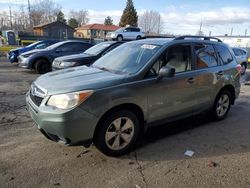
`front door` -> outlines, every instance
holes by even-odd
[[[193,113],[193,108],[196,104],[195,94],[196,92],[196,85],[194,72],[192,69],[192,56],[191,45],[187,43],[182,45],[175,45],[168,48],[161,57],[152,67],[149,71],[147,76],[151,81],[155,76],[155,81],[151,83],[152,90],[148,97],[148,102],[149,122],[151,122],[163,119],[174,117],[180,115],[187,115]],[[161,80],[157,80],[157,76],[161,67],[168,65],[176,69],[176,73],[174,77],[166,77]]]

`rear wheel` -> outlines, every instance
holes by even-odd
[[[241,66],[242,67],[241,70],[241,74],[244,75],[246,71],[247,68],[246,63],[242,63]]]
[[[44,59],[39,59],[41,60],[37,60],[35,64],[35,69],[37,73],[42,74],[46,73],[50,71],[51,67],[48,61]]]
[[[214,104],[213,110],[213,114],[215,118],[215,119],[220,120],[224,119],[227,115],[231,107],[232,102],[232,98],[231,94],[228,90],[224,90],[220,92],[217,97]]]
[[[132,112],[127,110],[123,110],[116,112],[107,116],[103,121],[100,126],[96,137],[95,143],[98,149],[104,153],[105,154],[111,156],[119,156],[124,154],[128,152],[132,149],[135,144],[139,134],[140,130],[139,120],[137,116]]]

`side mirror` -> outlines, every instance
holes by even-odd
[[[160,69],[158,78],[160,78],[160,79],[164,77],[174,77],[175,75],[175,68],[174,68],[170,66],[165,66]]]

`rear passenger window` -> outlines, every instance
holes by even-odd
[[[233,60],[233,58],[230,52],[227,47],[219,45],[216,45],[216,49],[218,53],[219,57],[219,58],[222,62],[223,64],[227,64],[232,62]]]
[[[197,44],[199,45],[195,45],[195,52],[197,57],[196,64],[197,69],[200,69],[209,67],[213,67],[218,65],[216,56],[215,51],[212,45],[206,44]]]

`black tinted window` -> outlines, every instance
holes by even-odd
[[[75,52],[76,51],[82,52],[89,48],[91,46],[88,44],[80,43],[76,43],[72,45],[72,49],[73,47]]]
[[[241,56],[242,55],[241,50],[237,49],[233,49],[233,53],[234,51],[235,56]]]
[[[73,43],[67,43],[69,44],[65,44],[57,48],[57,51],[66,52],[70,52],[74,51],[72,44]]]
[[[140,29],[138,28],[131,28],[132,32],[140,32]]]
[[[230,52],[227,47],[219,45],[216,45],[216,49],[218,53],[219,57],[223,64],[227,64],[233,61],[233,58]]]
[[[197,69],[200,69],[208,67],[213,67],[218,65],[216,56],[215,51],[212,45],[206,44],[198,44],[196,45],[195,46],[196,60],[196,65]]]

